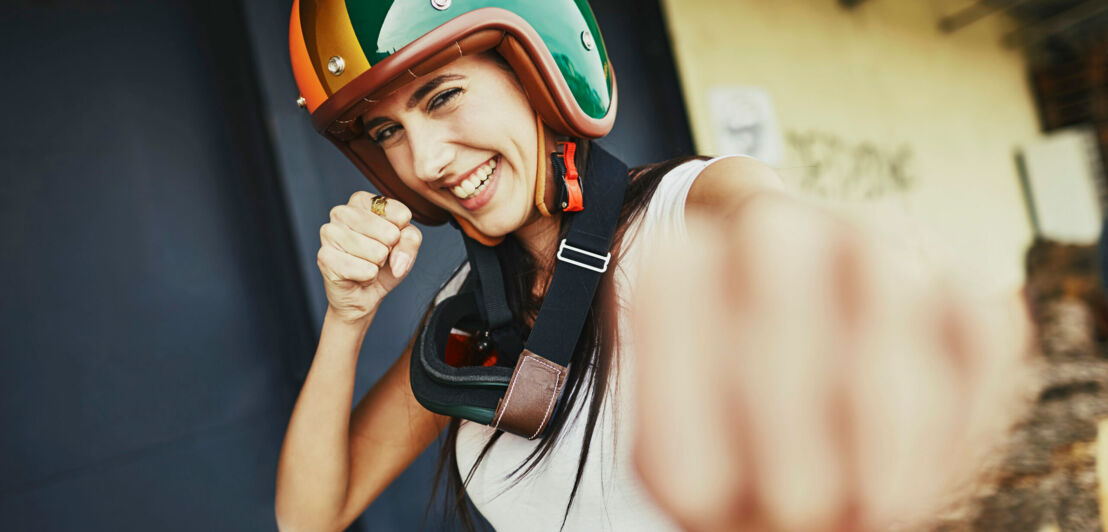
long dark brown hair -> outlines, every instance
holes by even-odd
[[[617,324],[618,309],[613,274],[616,268],[610,268],[603,276],[574,351],[564,392],[566,404],[554,417],[541,441],[510,476],[516,481],[532,471],[551,451],[561,438],[569,416],[582,400],[588,405],[585,429],[575,478],[563,518],[563,527],[578,490],[589,453],[592,438],[602,408],[618,347]],[[445,502],[444,524],[447,529],[459,525],[468,532],[476,530],[473,504],[465,495],[465,487],[481,462],[503,433],[497,430],[485,444],[464,480],[459,472],[456,453],[456,441],[461,420],[455,417],[450,423],[440,450],[432,495],[432,502],[445,477]],[[529,330],[523,317],[536,317],[551,276],[543,276],[547,283],[538,294],[534,289],[543,268],[551,268],[552,257],[541,261],[526,251],[514,236],[509,235],[498,249],[509,304],[521,330]],[[622,256],[627,228],[643,214],[663,176],[676,167],[688,161],[706,157],[684,157],[631,169],[628,176],[629,182],[613,241],[612,253],[616,265]],[[586,168],[588,143],[582,143],[584,149],[579,149],[578,168]],[[559,240],[568,234],[567,217],[561,217],[559,229]],[[588,175],[581,179],[587,183]]]

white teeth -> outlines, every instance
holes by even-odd
[[[467,199],[484,189],[489,177],[492,173],[496,166],[496,160],[494,159],[477,170],[470,177],[451,189],[451,192],[457,197],[461,199]]]

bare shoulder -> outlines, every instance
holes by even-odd
[[[703,169],[690,188],[686,203],[689,207],[712,210],[731,206],[753,193],[767,190],[784,191],[784,184],[772,168],[758,160],[748,157],[726,157],[713,162]]]

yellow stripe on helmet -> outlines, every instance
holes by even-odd
[[[301,21],[306,48],[319,80],[329,96],[338,91],[350,81],[368,70],[370,66],[355,33],[343,0],[301,0],[300,9]]]

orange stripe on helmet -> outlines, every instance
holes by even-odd
[[[308,111],[313,112],[329,97],[317,76],[308,52],[302,30],[299,12],[299,0],[294,0],[291,13],[289,34],[290,56],[294,76],[301,96],[305,98]]]
[[[344,0],[305,0],[305,7],[309,7],[308,13],[301,20],[302,31],[309,55],[312,59],[320,80],[328,94],[334,94],[349,82],[369,69],[370,64],[359,42],[354,29]],[[341,58],[344,67],[340,75],[328,70],[330,58]],[[307,5],[308,1],[315,2],[314,6]]]

